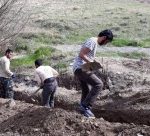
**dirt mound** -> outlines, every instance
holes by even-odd
[[[93,120],[88,120],[81,115],[76,112],[69,112],[62,109],[56,109],[52,110],[44,107],[35,106],[18,102],[17,103],[17,107],[19,106],[20,108],[20,109],[16,108],[15,110],[16,112],[17,113],[12,116],[9,114],[10,117],[0,122],[0,133],[3,134],[9,134],[34,135],[53,135],[58,136],[63,134],[64,135],[88,135],[92,134],[93,136],[96,135],[107,134],[105,135],[113,134],[113,129],[114,128],[110,127],[110,124],[106,122],[107,125],[105,127],[105,122],[103,119],[102,121],[98,120],[99,121]],[[14,109],[8,109],[4,107],[1,108],[3,109],[1,112],[1,118],[6,116],[5,115],[14,111]],[[21,110],[21,112],[17,111]],[[23,106],[21,107],[19,105]],[[28,105],[28,106],[24,106],[26,105]],[[108,132],[105,131],[108,130]]]
[[[90,135],[95,136],[101,135],[110,136],[149,136],[150,132],[150,110],[149,106],[150,102],[150,85],[148,82],[149,80],[145,80],[145,83],[143,82],[144,76],[149,76],[149,73],[147,73],[143,76],[142,68],[149,68],[149,60],[143,59],[137,61],[133,60],[114,60],[110,59],[112,60],[107,60],[109,65],[106,73],[110,78],[112,82],[113,88],[112,90],[104,89],[99,95],[92,109],[97,119],[88,119],[79,113],[79,106],[81,94],[80,88],[75,87],[75,80],[72,74],[67,74],[58,79],[60,87],[58,87],[57,94],[55,100],[55,107],[53,110],[40,106],[41,100],[40,90],[36,95],[32,96],[31,95],[37,88],[32,76],[26,76],[18,75],[18,76],[15,82],[16,86],[14,86],[15,93],[16,107],[8,108],[7,104],[7,100],[0,99],[0,136],[7,135],[23,135],[27,136],[29,135],[33,135],[62,136],[62,135],[69,136],[77,136],[79,135],[86,136]]]
[[[145,73],[150,73],[150,59],[141,59],[138,61],[123,61],[123,64],[124,66],[134,70],[139,71]]]
[[[98,97],[96,102],[93,108],[93,110],[97,118],[101,118],[102,117],[108,121],[112,122],[131,123],[141,124],[150,125],[150,121],[146,119],[149,118],[150,112],[149,106],[150,102],[150,97],[149,92],[145,92],[140,93],[136,92],[111,92],[108,90],[104,90],[106,91],[102,91]],[[55,106],[56,108],[60,108],[65,110],[74,112],[79,111],[79,106],[81,94],[81,92],[73,90],[69,90],[62,88],[58,88],[58,91],[55,100]],[[32,104],[40,105],[40,93],[32,97],[29,97],[26,93],[22,92],[16,92],[16,99],[19,100],[29,103],[34,103]]]
[[[47,108],[24,103],[17,101],[16,100],[17,104],[13,109],[6,108],[5,106],[1,106],[1,112],[0,116],[1,120],[2,118],[4,119],[0,121],[0,135],[32,135],[36,136],[40,135],[55,136],[65,135],[66,136],[72,136],[81,135],[86,136],[90,135],[94,136],[101,135],[109,136],[113,136],[121,134],[131,135],[132,134],[141,134],[144,132],[145,135],[148,135],[150,132],[150,127],[146,126],[136,126],[133,124],[130,125],[126,124],[114,123],[110,123],[101,118],[99,119],[88,119],[86,118],[74,111],[68,111],[58,108],[52,110]]]

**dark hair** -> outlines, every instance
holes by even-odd
[[[111,30],[107,29],[102,31],[98,34],[98,37],[106,36],[107,37],[107,41],[108,39],[110,43],[113,39],[113,34]]]
[[[38,59],[36,60],[35,61],[35,65],[40,66],[43,64],[43,60],[42,59]]]
[[[8,48],[5,52],[5,54],[13,52],[14,51]]]

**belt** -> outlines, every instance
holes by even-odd
[[[0,77],[0,80],[7,80],[11,78]]]
[[[55,81],[56,78],[54,77],[50,77],[52,78],[48,78],[44,80],[44,83],[49,83]]]

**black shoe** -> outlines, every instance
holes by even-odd
[[[81,104],[80,105],[80,109],[84,115],[85,116],[89,118],[95,118],[95,115],[94,115],[89,107],[86,107]]]

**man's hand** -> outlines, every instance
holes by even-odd
[[[42,86],[41,84],[40,89],[43,89],[43,85]]]
[[[12,79],[16,78],[15,74],[14,73],[11,77]]]

